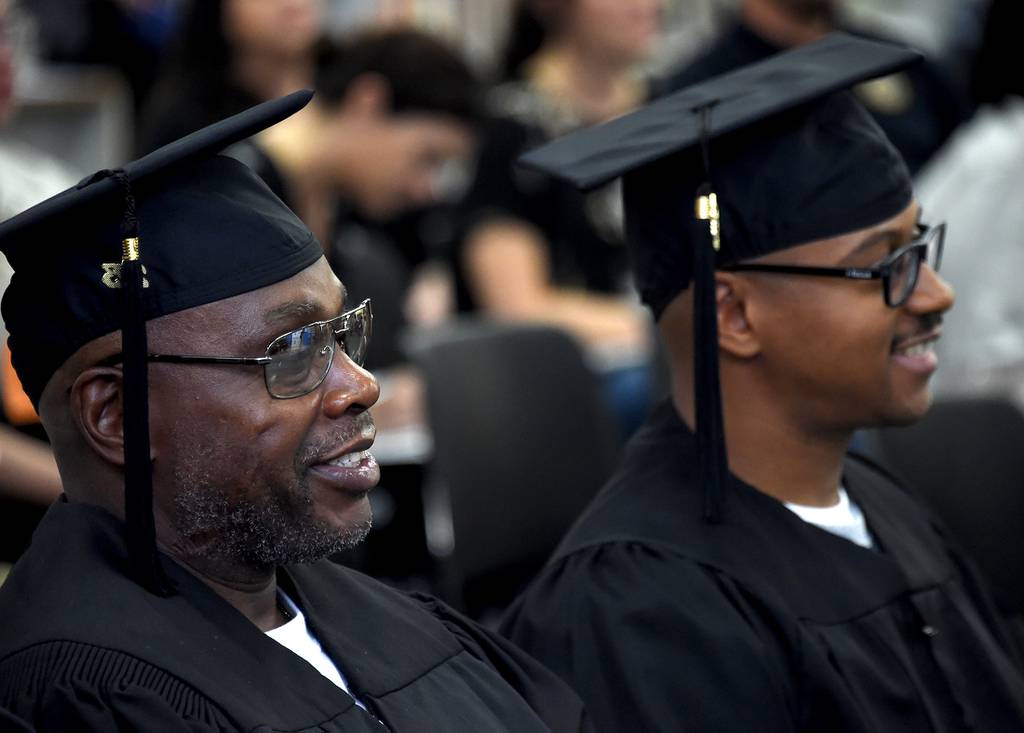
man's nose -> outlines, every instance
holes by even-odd
[[[335,355],[330,369],[324,381],[322,407],[328,418],[339,418],[346,414],[358,414],[370,408],[379,399],[380,391],[377,379],[368,371],[359,366],[344,353],[339,350]]]
[[[913,292],[905,305],[907,309],[916,314],[935,313],[941,313],[949,310],[954,305],[955,295],[953,287],[945,280],[927,263],[922,263],[917,283]]]

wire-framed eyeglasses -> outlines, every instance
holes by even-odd
[[[148,354],[147,361],[154,362],[185,364],[229,364],[263,366],[266,389],[273,398],[284,399],[300,397],[313,391],[324,381],[333,361],[336,347],[340,348],[358,367],[363,365],[372,330],[372,312],[370,299],[366,299],[356,307],[332,319],[311,323],[276,337],[268,346],[263,357],[235,357],[196,355]]]
[[[858,267],[850,268],[750,263],[741,263],[725,266],[722,270],[836,277],[859,280],[882,280],[885,302],[890,307],[899,307],[909,299],[917,284],[921,265],[926,262],[936,273],[941,265],[946,226],[944,221],[932,228],[918,223],[915,239],[897,250],[873,267],[863,268]]]

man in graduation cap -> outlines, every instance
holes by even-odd
[[[938,523],[880,468],[846,451],[858,427],[910,423],[926,412],[942,313],[953,305],[952,289],[938,276],[944,229],[914,201],[906,166],[876,125],[845,87],[913,63],[917,54],[885,44],[838,35],[667,97],[628,117],[570,136],[528,155],[527,161],[586,187],[622,175],[628,238],[639,290],[658,320],[671,364],[672,394],[628,445],[623,463],[507,617],[503,631],[574,685],[601,731],[1024,731],[1024,683],[1018,657],[979,581]]]
[[[350,304],[311,233],[246,166],[215,152],[287,116],[307,103],[310,93],[296,93],[228,119],[114,171],[104,171],[0,226],[0,246],[16,272],[2,302],[15,367],[52,440],[66,493],[41,522],[29,549],[0,590],[0,721],[13,717],[41,730],[313,730],[324,731],[431,730],[578,731],[584,724],[580,703],[562,682],[515,648],[430,599],[403,595],[321,559],[364,536],[371,522],[367,495],[380,473],[370,452],[375,430],[368,410],[378,398],[378,383],[361,366],[373,323],[369,302]]]

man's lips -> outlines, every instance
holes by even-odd
[[[895,361],[909,371],[925,376],[929,375],[934,372],[938,365],[937,357],[933,349],[933,344],[941,337],[941,329],[937,327],[928,331],[895,339],[891,347],[891,352]]]
[[[369,436],[364,435],[357,440],[345,445],[328,455],[318,458],[308,469],[317,476],[340,489],[358,493],[369,491],[379,482],[380,476],[379,466],[369,450],[373,442],[372,432]]]
[[[374,442],[376,430],[372,428],[362,431],[355,439],[336,448],[336,449],[314,459],[313,465],[328,464],[339,460],[351,455],[368,450]]]
[[[927,331],[901,337],[897,337],[892,343],[891,350],[893,353],[906,352],[922,345],[929,346],[940,338],[942,334],[942,329],[938,326]]]

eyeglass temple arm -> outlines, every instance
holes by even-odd
[[[786,274],[803,274],[866,280],[884,278],[884,271],[880,269],[854,268],[836,268],[790,265],[750,264],[728,265],[720,269],[727,271],[739,271],[772,272]]]
[[[235,364],[248,365],[263,365],[271,362],[270,357],[227,357],[187,355],[147,354],[147,360],[154,362],[179,363]]]

